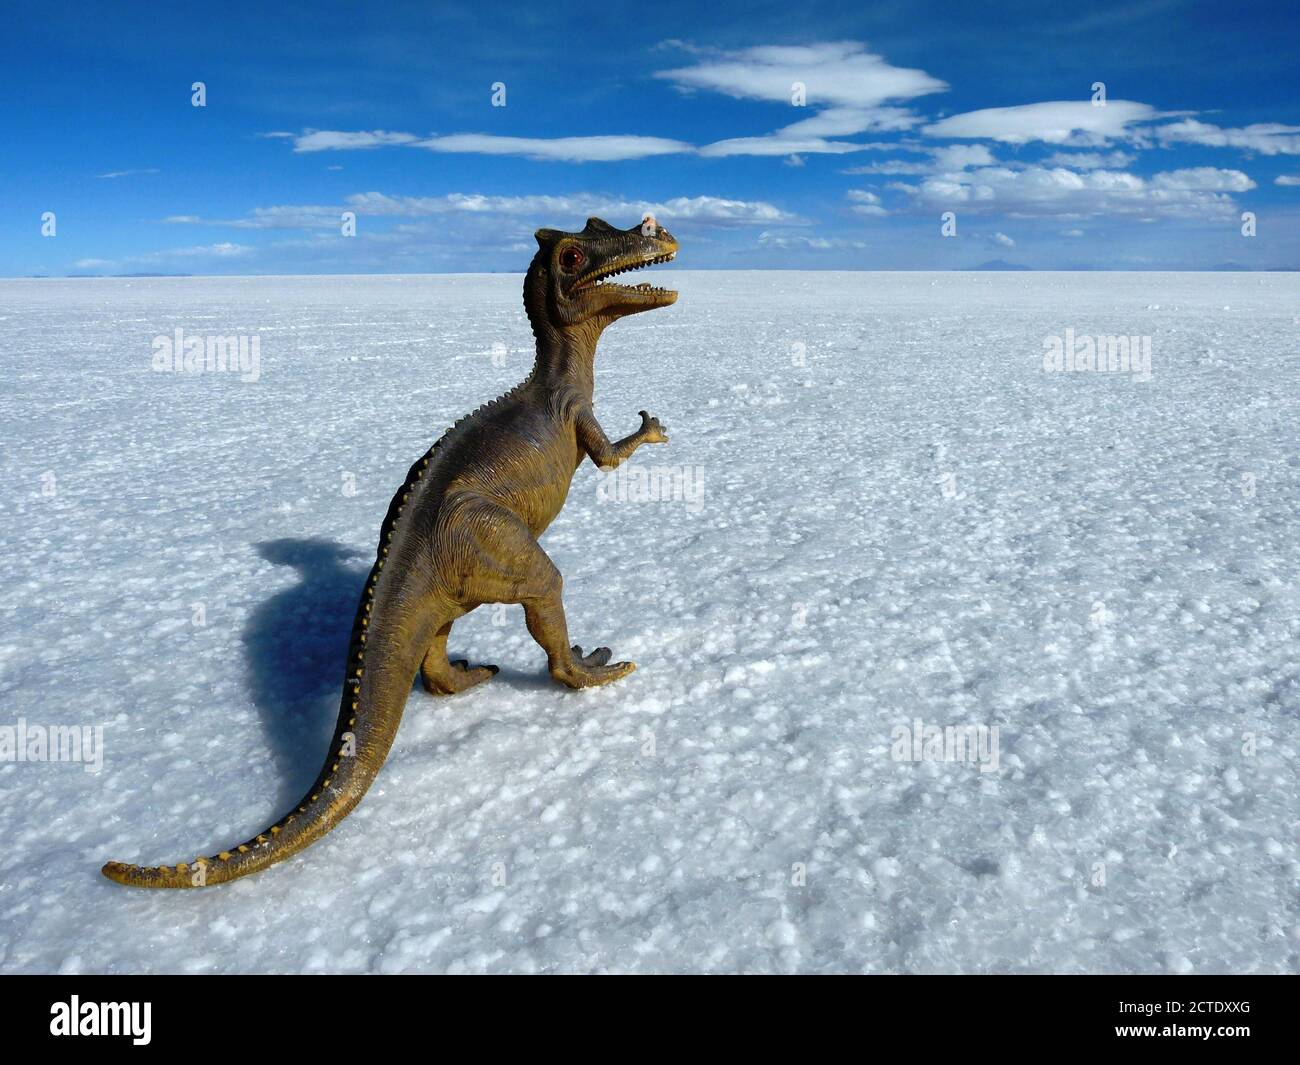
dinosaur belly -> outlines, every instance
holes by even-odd
[[[534,537],[539,536],[552,522],[564,505],[576,466],[577,444],[571,427],[542,418],[500,418],[475,429],[456,442],[458,457],[463,456],[463,471],[447,486],[450,492],[465,491],[492,499],[506,507],[523,521]]]
[[[523,489],[509,493],[508,504],[522,519],[535,537],[540,536],[549,526],[562,509],[567,498],[575,467],[570,453],[556,448],[556,453],[543,453],[541,462],[536,465],[533,479]]]

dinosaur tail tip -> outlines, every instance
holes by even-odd
[[[123,863],[114,861],[110,861],[103,865],[101,872],[105,877],[118,883],[122,883],[126,882],[126,876],[130,866]]]
[[[205,880],[193,881],[189,875],[189,867],[180,864],[174,868],[165,866],[155,867],[146,867],[114,861],[109,861],[101,869],[102,875],[119,884],[137,887],[178,887],[203,886]]]
[[[108,861],[101,869],[102,875],[117,883],[127,885],[137,885],[141,883],[141,874],[146,874],[150,871],[137,865],[114,861]]]

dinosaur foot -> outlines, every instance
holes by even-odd
[[[426,672],[422,674],[423,685],[430,694],[446,695],[459,693],[484,682],[497,674],[500,668],[495,665],[479,665],[471,668],[466,660],[457,660],[449,663],[449,668],[432,677]]]
[[[559,682],[571,688],[577,689],[604,685],[620,679],[636,669],[635,663],[625,661],[608,664],[612,653],[609,648],[601,647],[584,656],[580,646],[575,645],[571,648],[572,660],[570,667],[553,670],[551,675]]]

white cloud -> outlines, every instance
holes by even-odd
[[[803,225],[805,220],[766,201],[732,199],[712,196],[676,197],[661,201],[639,201],[599,194],[508,196],[456,193],[433,197],[393,196],[375,191],[350,195],[340,206],[286,205],[255,208],[247,217],[231,220],[207,219],[194,215],[169,216],[164,223],[219,226],[251,230],[338,230],[344,210],[354,211],[360,216],[416,219],[448,215],[550,219],[555,226],[568,218],[579,224],[594,213],[616,224],[624,220],[631,225],[649,211],[666,224],[671,220],[688,220],[703,226],[724,227],[779,224]],[[223,254],[219,245],[208,246],[213,254]]]
[[[869,246],[866,242],[841,238],[812,237],[800,234],[785,234],[765,231],[759,234],[759,242],[762,246],[781,249],[802,248],[817,251],[851,249],[863,249]]]
[[[846,191],[846,197],[852,204],[850,210],[858,214],[869,217],[879,217],[887,215],[888,211],[882,207],[880,197],[876,194],[869,191],[856,189]]]
[[[1189,143],[1214,147],[1232,147],[1265,155],[1300,154],[1300,126],[1290,126],[1273,123],[1262,123],[1239,128],[1222,128],[1193,119],[1187,119],[1179,122],[1157,127],[1152,131],[1162,144]]]
[[[849,142],[832,141],[821,138],[791,138],[778,133],[770,135],[730,139],[712,143],[700,149],[700,155],[707,157],[722,157],[740,155],[773,156],[783,156],[791,154],[844,154],[863,150],[863,146]]]
[[[841,154],[867,150],[878,145],[826,139],[830,137],[866,132],[894,132],[911,128],[920,120],[908,111],[897,108],[877,108],[865,109],[831,108],[786,126],[771,134],[718,141],[701,147],[698,154],[707,157],[717,157],[741,155],[774,156],[795,153],[822,154]]]
[[[966,145],[958,144],[946,146],[912,150],[923,151],[930,156],[930,160],[916,161],[893,159],[846,169],[841,172],[851,175],[876,175],[903,176],[924,175],[939,172],[958,172],[974,166],[996,165],[997,161],[986,145],[974,144]],[[897,146],[889,145],[877,145],[890,150],[896,150]]]
[[[1014,247],[1016,242],[1012,238],[1001,232],[995,232],[992,239],[998,244],[1005,247]]]
[[[1281,186],[1300,186],[1300,176],[1282,175],[1275,178],[1275,184]]]
[[[761,46],[704,56],[696,65],[659,72],[654,76],[671,81],[683,89],[706,89],[739,98],[790,103],[793,83],[804,84],[808,106],[865,110],[876,108],[888,100],[904,100],[947,90],[947,84],[919,70],[895,67],[857,42],[829,42],[800,46]]]
[[[308,130],[294,138],[294,151],[299,153],[327,150],[352,150],[414,143],[421,139],[413,134],[380,130],[372,131],[358,131]],[[280,137],[281,133],[272,133],[265,136]]]
[[[891,185],[912,195],[917,206],[941,210],[957,208],[979,212],[997,212],[1013,216],[1043,216],[1075,219],[1105,214],[1146,218],[1167,217],[1197,217],[1223,219],[1233,216],[1236,207],[1229,193],[1253,186],[1249,178],[1237,171],[1219,171],[1209,168],[1160,173],[1148,180],[1128,172],[1106,170],[1077,172],[1062,168],[1030,166],[1018,171],[1005,167],[984,168],[958,174],[935,175],[916,185]]]
[[[170,224],[208,225],[255,230],[322,228],[338,228],[341,224],[341,215],[346,208],[342,207],[298,205],[255,208],[250,215],[239,219],[209,219],[194,215],[175,215],[164,218],[163,223]]]
[[[895,67],[855,42],[830,42],[801,46],[760,46],[733,52],[701,53],[697,64],[656,73],[656,77],[671,81],[684,91],[707,90],[739,98],[782,103],[799,113],[805,107],[812,111],[770,135],[727,139],[702,147],[699,153],[712,157],[742,155],[837,154],[862,150],[867,146],[827,139],[872,131],[895,132],[912,128],[920,119],[908,109],[887,103],[947,90],[947,85],[920,70]],[[802,86],[803,103],[795,107],[796,86]]]
[[[933,149],[931,153],[934,159],[934,168],[941,171],[964,170],[974,166],[992,166],[997,162],[987,147],[981,144],[953,145]]]
[[[1153,107],[1145,104],[1121,100],[1110,100],[1103,106],[1094,106],[1090,101],[1059,101],[979,110],[951,116],[923,128],[924,134],[937,137],[988,139],[1011,144],[1026,144],[1034,141],[1075,146],[1100,146],[1114,139],[1123,139],[1130,134],[1130,126],[1160,117]]]
[[[934,164],[928,161],[910,161],[894,159],[845,169],[842,173],[852,175],[910,176],[930,174],[934,169]]]
[[[1047,167],[1063,167],[1074,170],[1117,169],[1130,165],[1136,158],[1132,153],[1117,150],[1106,153],[1094,152],[1056,152],[1041,161],[1039,165]]]
[[[254,248],[229,242],[174,248],[128,256],[116,261],[96,258],[80,258],[72,266],[78,270],[100,270],[113,269],[120,270],[128,266],[154,266],[178,259],[227,259],[239,257],[251,253]]]
[[[109,172],[98,175],[102,179],[113,179],[131,176],[156,174],[160,172],[157,168],[143,168]]]
[[[221,242],[213,244],[173,249],[153,254],[160,257],[212,257],[227,258],[245,255],[252,251],[250,247],[229,242]]]
[[[372,216],[425,217],[450,213],[584,219],[595,213],[614,224],[626,217],[630,225],[648,211],[666,225],[673,219],[684,219],[707,225],[724,226],[802,222],[797,216],[764,201],[745,201],[710,196],[678,197],[662,201],[638,201],[593,194],[513,197],[455,193],[437,197],[389,196],[376,191],[350,196],[347,203],[360,214]]]
[[[428,138],[415,142],[413,146],[438,152],[520,156],[545,161],[590,162],[609,162],[691,152],[695,149],[687,143],[666,138],[634,135],[581,136],[553,138],[530,138],[470,133]]]
[[[1242,192],[1257,188],[1256,183],[1240,170],[1227,170],[1210,167],[1198,167],[1165,172],[1154,175],[1152,183],[1156,188],[1170,189]]]
[[[462,133],[443,136],[421,137],[406,132],[309,130],[294,138],[294,151],[299,153],[332,150],[354,150],[390,146],[414,147],[442,153],[463,153],[518,156],[547,161],[583,162],[594,161],[617,161],[695,151],[690,144],[666,138],[634,135],[583,136],[552,138],[529,138],[477,133]],[[263,136],[281,136],[277,133]]]

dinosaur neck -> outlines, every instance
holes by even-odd
[[[553,331],[552,335],[543,334],[538,336],[536,359],[533,371],[533,377],[549,385],[573,387],[590,399],[594,390],[594,363],[596,346],[600,333],[598,328],[587,328],[585,324],[581,327]]]
[[[531,378],[551,387],[567,386],[575,388],[590,399],[594,390],[594,362],[596,347],[606,322],[596,317],[572,326],[556,326],[550,319],[546,302],[546,280],[544,270],[535,259],[525,279],[524,292],[525,307],[536,341],[536,359]]]

